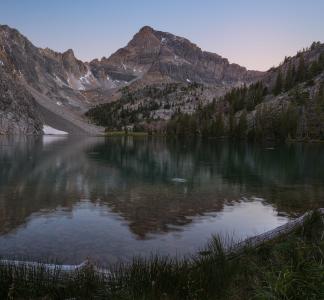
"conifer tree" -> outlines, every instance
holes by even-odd
[[[293,85],[293,66],[290,62],[286,73],[284,88],[286,92],[287,91],[290,90]]]
[[[236,125],[235,123],[234,136],[234,137],[239,138],[244,138],[246,137],[247,125],[247,115],[245,110],[244,112],[242,112],[238,121]]]
[[[307,76],[305,75],[307,75],[305,62],[303,54],[301,54],[299,59],[299,63],[297,71],[297,81],[300,82],[304,81],[305,80]]]
[[[279,70],[276,81],[274,89],[274,91],[273,91],[275,95],[276,95],[280,94],[283,88],[283,79],[282,75],[281,70]]]

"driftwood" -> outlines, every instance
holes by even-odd
[[[41,268],[46,270],[50,272],[60,271],[70,273],[68,272],[73,272],[84,269],[88,264],[88,261],[85,261],[78,265],[65,265],[51,264],[47,264],[35,262],[22,261],[14,260],[0,260],[0,265],[10,266],[15,267],[21,267],[33,269]]]
[[[312,211],[306,213],[300,217],[289,222],[272,230],[266,232],[262,234],[249,238],[243,241],[238,243],[229,249],[227,254],[230,258],[238,256],[244,252],[247,247],[254,248],[258,247],[264,243],[271,240],[275,239],[283,235],[288,234],[303,225],[305,221],[312,213]],[[68,265],[46,264],[35,262],[31,262],[12,260],[0,260],[0,265],[7,266],[20,267],[33,270],[34,269],[40,268],[52,273],[60,272],[60,274],[72,275],[77,272],[90,268],[100,275],[108,276],[112,273],[108,270],[99,268],[93,265],[87,260],[78,265]],[[322,215],[324,215],[324,207],[317,210]]]
[[[264,233],[253,237],[248,238],[238,243],[233,247],[229,250],[229,254],[234,256],[238,255],[244,251],[247,247],[256,248],[260,246],[266,242],[273,240],[283,235],[289,234],[304,224],[305,220],[310,217],[313,211],[309,211],[303,215],[282,225]],[[324,215],[324,208],[319,208],[321,209],[316,210],[322,215]]]
[[[54,275],[56,273],[62,275],[72,275],[84,270],[88,269],[92,269],[98,274],[107,276],[111,274],[110,270],[98,268],[94,265],[88,260],[85,261],[78,265],[68,265],[50,264],[35,262],[24,261],[12,260],[8,260],[2,259],[4,260],[0,260],[0,266],[17,267],[28,269],[26,270],[42,269]]]

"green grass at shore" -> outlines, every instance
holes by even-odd
[[[148,259],[140,258],[134,258],[132,263],[110,266],[111,273],[105,276],[96,274],[91,266],[69,275],[65,275],[59,270],[53,274],[49,273],[43,268],[28,269],[23,267],[4,265],[0,266],[0,299],[204,299],[324,299],[324,249],[323,232],[324,228],[321,216],[315,212],[304,224],[301,228],[290,234],[265,243],[260,248],[246,248],[240,256],[228,256],[225,252],[225,244],[221,239],[216,237],[212,238],[208,245],[195,255],[184,259],[154,256]]]

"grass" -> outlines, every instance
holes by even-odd
[[[205,299],[324,299],[324,248],[323,233],[324,227],[321,216],[315,212],[304,224],[301,228],[290,234],[264,244],[256,249],[250,248],[244,249],[243,254],[234,258],[226,254],[224,241],[217,237],[213,237],[206,247],[196,255],[183,259],[154,256],[148,259],[136,257],[131,264],[120,264],[112,266],[110,275],[99,275],[89,266],[71,275],[64,275],[59,269],[53,274],[48,273],[42,268],[29,269],[22,267],[4,265],[0,266],[0,299]]]

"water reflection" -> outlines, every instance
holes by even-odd
[[[147,254],[154,250],[166,254],[185,253],[193,251],[203,244],[212,233],[231,233],[239,238],[272,228],[286,221],[288,216],[292,216],[313,207],[324,206],[324,157],[322,145],[296,145],[284,146],[271,150],[260,146],[243,144],[239,145],[216,141],[167,141],[161,138],[93,138],[73,139],[0,137],[0,255],[28,255],[34,257],[54,257],[64,261],[79,261],[89,256],[102,261],[129,258],[134,254]]]

